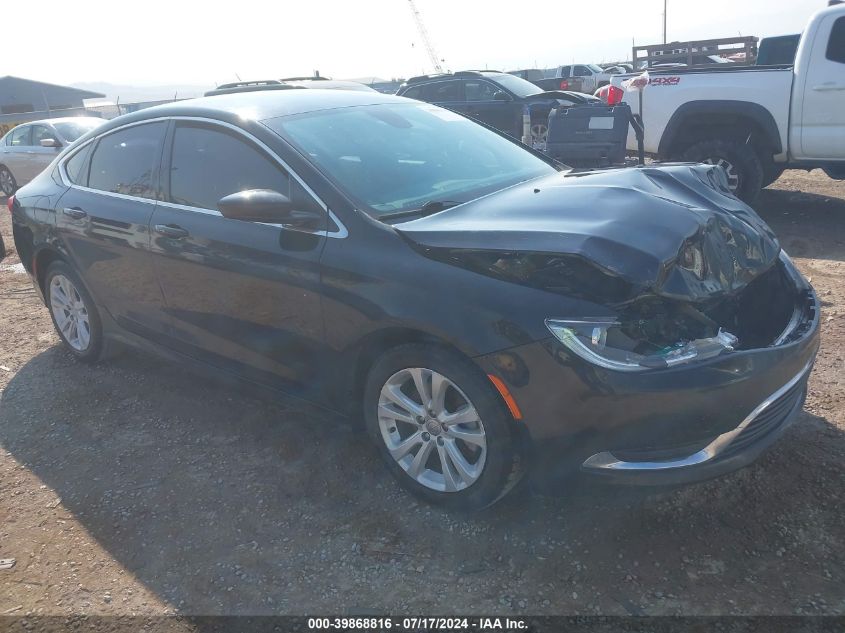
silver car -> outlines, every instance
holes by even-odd
[[[0,141],[0,189],[5,196],[10,196],[21,186],[27,183],[40,173],[57,155],[61,149],[92,129],[104,123],[104,119],[93,117],[64,117],[25,123],[12,128]]]

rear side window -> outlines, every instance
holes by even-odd
[[[840,17],[834,22],[827,48],[826,56],[829,60],[840,63],[845,63],[845,17]]]
[[[230,194],[251,189],[271,189],[290,196],[289,176],[260,150],[237,134],[220,128],[188,124],[178,124],[175,131],[171,158],[170,179],[170,202],[193,207],[216,210],[220,199]]]
[[[586,66],[578,65],[574,67],[574,76],[579,77],[590,76],[591,74],[590,70]]]
[[[14,129],[13,129],[9,136],[8,145],[13,146],[26,146],[30,145],[30,136],[31,126],[20,126]]]
[[[93,143],[89,143],[82,149],[74,154],[64,165],[67,176],[71,183],[82,186],[87,186],[88,182],[88,167],[89,163],[88,159],[90,155]]]
[[[100,139],[92,155],[88,185],[91,189],[143,198],[156,199],[155,169],[160,155],[166,125],[163,121],[136,126],[106,135]]]

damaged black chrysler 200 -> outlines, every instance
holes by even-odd
[[[574,174],[501,135],[445,109],[376,93],[291,90],[218,96],[152,108],[108,122],[64,151],[47,170],[10,200],[16,246],[70,353],[84,361],[97,360],[117,342],[141,345],[360,417],[392,472],[412,493],[455,507],[480,507],[500,497],[529,465],[538,476],[584,473],[635,483],[678,483],[704,478],[745,466],[778,438],[802,405],[818,342],[817,298],[758,215],[730,194],[723,171],[707,165],[672,165]]]

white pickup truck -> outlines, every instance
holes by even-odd
[[[823,168],[832,178],[845,179],[845,4],[832,3],[812,16],[801,37],[794,66],[755,66],[725,65],[717,68],[649,70],[650,82],[643,92],[644,151],[663,160],[680,160],[721,164],[727,172],[730,184],[737,196],[752,202],[762,188],[775,181],[786,168],[810,169]],[[611,86],[601,93],[611,104],[626,101],[635,113],[639,111],[639,93],[625,90],[624,83],[635,75],[611,77]],[[632,132],[628,140],[629,150],[637,149],[637,141]]]

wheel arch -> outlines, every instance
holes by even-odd
[[[677,156],[688,146],[702,140],[712,139],[719,134],[736,137],[750,135],[752,145],[759,151],[765,150],[777,155],[783,151],[782,139],[776,122],[770,111],[761,105],[751,102],[727,100],[708,100],[688,102],[679,107],[668,122],[658,146],[658,154],[662,157],[672,158]]]
[[[347,365],[351,379],[346,389],[349,405],[348,415],[354,420],[359,421],[361,416],[356,414],[362,410],[364,392],[369,371],[381,356],[391,349],[408,344],[429,344],[439,346],[449,351],[460,355],[476,366],[481,375],[488,379],[485,370],[474,361],[471,354],[445,339],[429,332],[408,327],[390,327],[372,333],[360,341],[353,352],[354,357],[351,363]],[[522,453],[526,455],[530,448],[530,437],[524,425],[518,423],[504,395],[496,384],[490,381],[490,387],[504,409],[509,415],[511,429]]]
[[[359,341],[349,353],[350,357],[346,366],[350,370],[348,383],[345,390],[350,396],[349,401],[349,413],[353,414],[360,410],[367,377],[371,368],[382,354],[393,348],[408,344],[430,344],[440,346],[469,358],[467,353],[445,339],[424,330],[401,326],[394,326],[372,332]]]
[[[61,261],[70,265],[69,259],[62,253],[58,250],[50,246],[45,245],[35,251],[30,264],[32,268],[31,272],[34,276],[42,292],[42,295],[46,297],[46,293],[45,284],[47,271],[52,263],[56,261]]]

